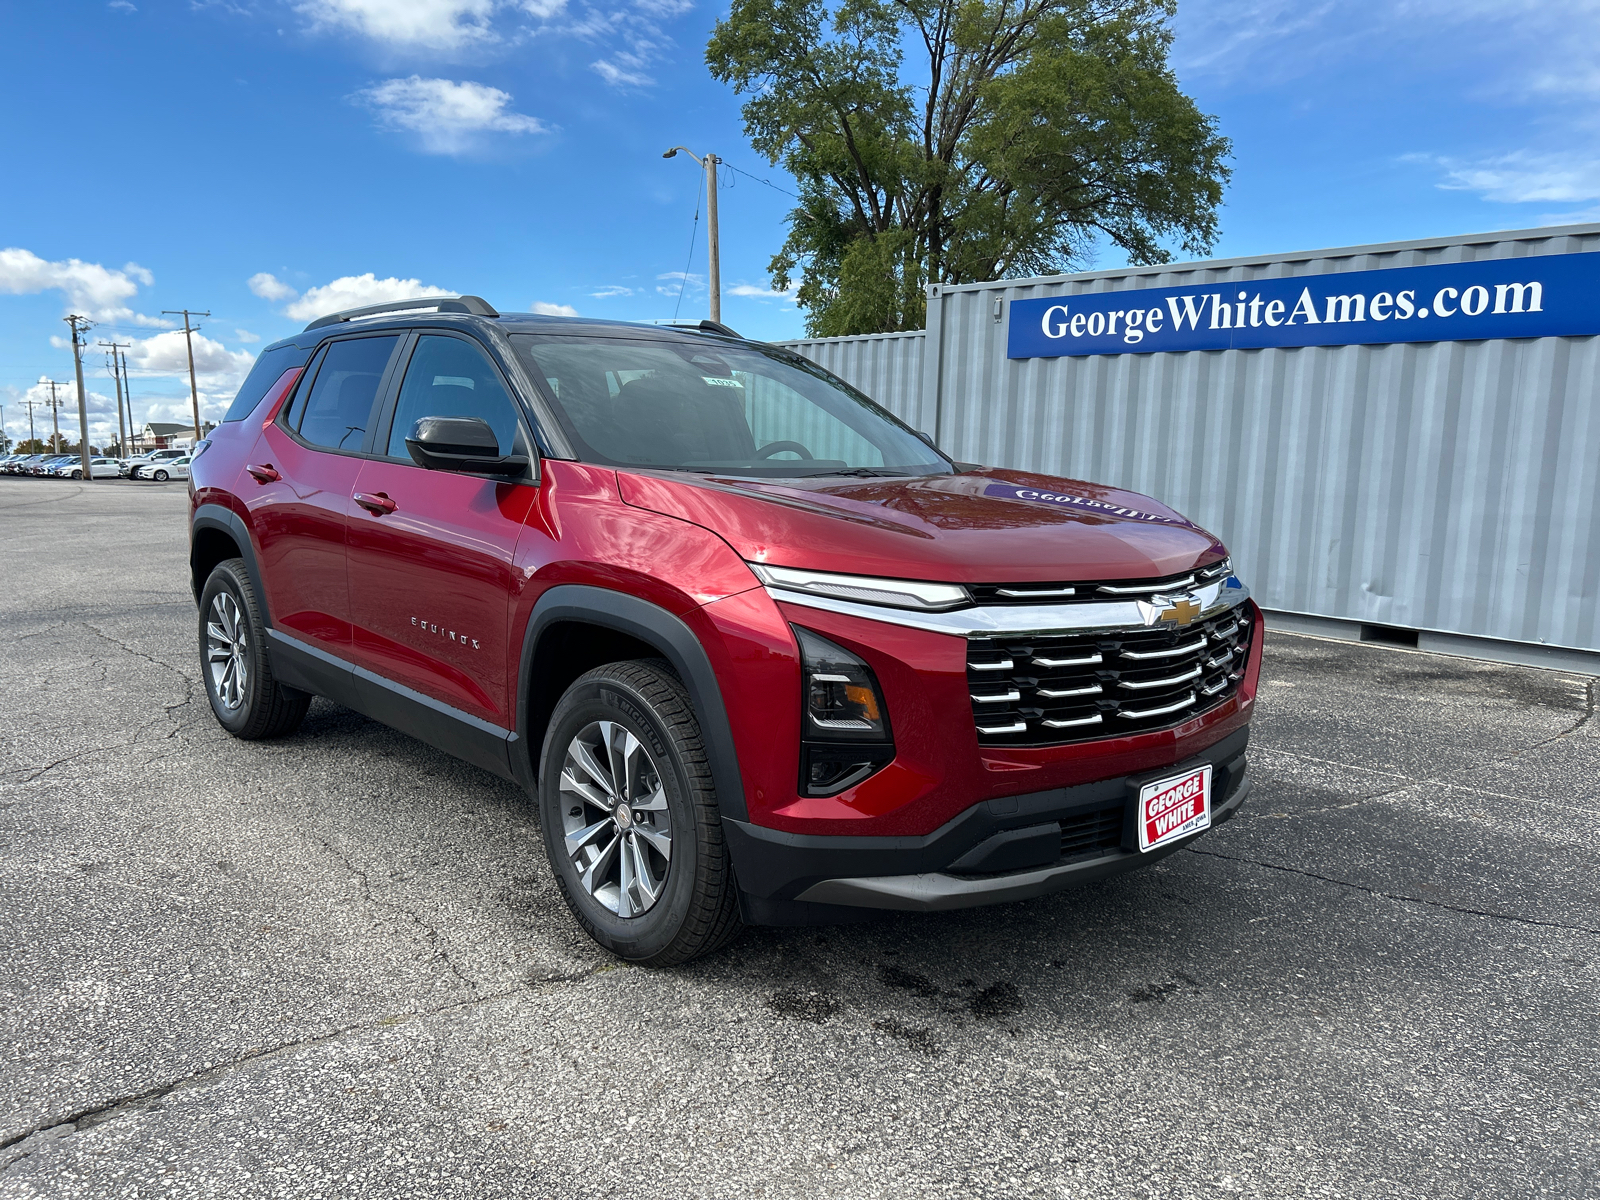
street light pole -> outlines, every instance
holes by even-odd
[[[710,320],[721,323],[720,286],[720,247],[716,167],[721,160],[715,154],[709,153],[704,156],[696,155],[686,147],[677,146],[662,154],[664,158],[672,158],[681,150],[692,158],[701,166],[706,178],[708,193],[707,203],[708,219],[709,262],[708,273]]]

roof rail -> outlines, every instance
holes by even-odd
[[[714,333],[743,340],[748,340],[731,328],[719,322],[707,319],[696,321],[692,319],[669,319],[650,322],[660,327],[673,328],[693,331]]]
[[[428,310],[437,312],[460,313],[489,317],[498,317],[500,313],[481,298],[470,294],[456,297],[421,298],[376,304],[341,311],[321,317],[307,325],[304,332],[362,318],[416,310]]]

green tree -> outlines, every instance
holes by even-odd
[[[735,0],[706,47],[711,73],[744,96],[744,127],[756,150],[800,181],[799,205],[790,213],[788,237],[770,265],[776,287],[787,288],[796,273],[811,335],[826,336],[922,328],[926,287],[1080,269],[1097,240],[1108,239],[1138,265],[1171,261],[1167,243],[1201,255],[1214,244],[1230,143],[1181,90],[1168,64],[1173,0]]]

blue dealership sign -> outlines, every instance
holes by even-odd
[[[1012,300],[1007,354],[1012,359],[1110,354],[1587,335],[1600,333],[1600,254],[1574,253],[1317,275],[1115,291]]]

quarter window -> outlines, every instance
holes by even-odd
[[[303,414],[291,413],[291,422],[298,417],[298,432],[303,439],[315,445],[350,451],[361,450],[384,369],[399,339],[396,335],[345,340],[332,343],[324,357],[304,406]]]

